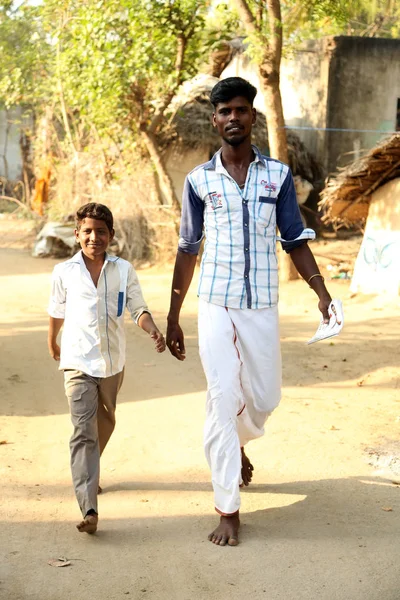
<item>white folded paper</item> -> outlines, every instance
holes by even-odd
[[[306,344],[310,344],[333,337],[339,334],[343,327],[344,321],[342,303],[340,299],[333,299],[329,307],[329,323],[324,323],[322,316],[321,318],[321,322],[315,334]]]

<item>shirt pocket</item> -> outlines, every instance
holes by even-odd
[[[256,218],[259,223],[264,227],[275,226],[276,222],[276,213],[277,193],[272,191],[271,191],[269,195],[262,195],[258,196],[258,201],[255,208],[256,212]]]
[[[117,313],[117,317],[118,317],[122,316],[124,309],[124,297],[125,295],[123,291],[119,291],[118,296]]]

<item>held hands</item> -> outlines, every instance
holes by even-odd
[[[48,340],[48,347],[50,356],[56,361],[60,361],[60,348],[56,341]]]
[[[168,322],[167,331],[166,338],[167,336],[167,345],[172,355],[181,361],[185,360],[186,356],[185,355],[184,336],[183,332],[180,326],[177,322],[173,323]]]
[[[149,332],[150,337],[153,339],[155,346],[156,352],[160,353],[164,352],[166,348],[166,343],[163,335],[158,329],[154,329]]]

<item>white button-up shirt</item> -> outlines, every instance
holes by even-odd
[[[292,177],[288,166],[278,161],[265,157],[253,146],[255,159],[249,166],[243,191],[225,169],[221,160],[221,150],[208,162],[194,169],[186,178],[182,202],[182,215],[179,248],[182,252],[197,254],[203,237],[203,228],[206,239],[201,266],[198,294],[202,299],[215,304],[233,308],[262,308],[274,306],[278,300],[278,267],[276,251],[276,240],[281,241],[284,249],[289,251],[308,240],[315,238],[315,231],[303,227]],[[282,237],[277,237],[276,232],[278,226]]]
[[[96,288],[83,259],[81,250],[73,258],[55,266],[52,277],[52,288],[48,311],[51,317],[64,319],[64,323],[61,342],[60,370],[69,369],[76,369],[94,377],[107,378],[123,370],[125,362],[125,350],[124,311],[126,307],[136,323],[143,312],[149,312],[144,300],[136,272],[130,263],[120,258],[107,255]]]

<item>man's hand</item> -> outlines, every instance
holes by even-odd
[[[60,348],[56,341],[50,340],[49,338],[48,342],[48,346],[50,355],[55,361],[59,361],[60,359]]]
[[[327,292],[327,295],[325,295],[319,300],[318,307],[321,312],[323,316],[323,319],[325,324],[329,323],[330,318],[329,315],[329,306],[332,300],[329,294]]]
[[[185,360],[186,356],[185,357],[184,335],[179,323],[175,322],[172,323],[168,322],[167,331],[166,338],[167,336],[167,345],[172,355],[181,361]]]
[[[159,353],[165,352],[166,346],[165,340],[163,334],[157,329],[155,329],[149,332],[150,336],[154,341],[156,351]]]

